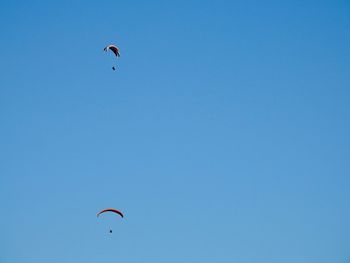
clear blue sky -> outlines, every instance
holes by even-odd
[[[0,210],[0,263],[120,262],[131,263],[147,262],[158,263],[198,262],[258,263],[349,263],[350,257],[350,1],[220,1],[1,1],[0,6]],[[116,72],[110,69],[116,62],[112,55],[103,53],[103,47],[113,42],[120,47],[121,55]],[[115,207],[125,212],[125,219],[109,216],[97,219],[95,213],[106,207]],[[107,232],[111,226],[114,231],[112,235]]]

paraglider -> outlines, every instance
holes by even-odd
[[[120,55],[119,48],[117,46],[113,45],[109,45],[105,47],[104,50],[106,53],[109,49],[110,50],[114,53],[116,57],[120,57]],[[115,70],[116,70],[115,66],[113,66],[112,69]]]
[[[124,214],[120,211],[113,208],[106,208],[108,209],[101,210],[101,211],[97,213],[97,217],[98,217],[102,214],[108,212],[114,213],[118,215],[122,218],[124,218]],[[109,233],[113,233],[112,228],[111,230],[110,228]]]

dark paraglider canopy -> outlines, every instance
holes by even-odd
[[[104,50],[106,53],[109,49],[110,50],[118,57],[120,57],[120,55],[119,48],[114,45],[109,45],[105,47]]]
[[[122,212],[113,208],[106,208],[108,209],[101,210],[97,215],[98,218],[101,214],[108,212],[110,212],[115,213],[119,215],[123,218],[124,216]]]

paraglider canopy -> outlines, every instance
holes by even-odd
[[[98,214],[97,212],[97,217],[98,217],[102,214],[108,212],[110,212],[115,213],[119,215],[123,218],[124,216],[122,212],[113,208],[108,208],[103,210],[101,210]]]
[[[117,46],[113,45],[109,45],[105,47],[104,50],[106,53],[109,49],[110,50],[118,57],[120,57],[119,48]]]

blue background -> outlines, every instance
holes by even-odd
[[[1,1],[0,6],[0,210],[0,263],[78,262],[230,262],[303,263],[350,262],[350,5],[348,1],[217,1]],[[110,214],[96,219],[96,213],[106,207],[114,207],[126,213],[124,220]],[[120,47],[121,57],[117,61],[111,53],[103,53],[104,46],[112,42]],[[117,64],[116,72],[110,68]]]

